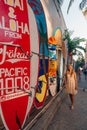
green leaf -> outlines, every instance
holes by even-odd
[[[58,4],[61,6],[62,5],[64,0],[57,0]]]
[[[70,0],[67,11],[67,15],[68,14],[71,6],[74,1],[75,0]]]

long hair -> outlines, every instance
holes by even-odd
[[[71,77],[72,75],[74,72],[74,70],[72,64],[69,64],[67,70],[70,72],[69,66],[72,66]]]

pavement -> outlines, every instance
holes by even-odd
[[[79,87],[78,92],[78,93],[75,97],[75,105],[74,110],[70,110],[70,100],[68,95],[63,102],[59,110],[58,108],[57,111],[50,123],[47,129],[48,130],[87,130],[87,80],[85,80],[83,73],[82,75],[82,79],[79,81],[78,82]]]
[[[87,80],[85,80],[84,76],[82,73],[81,80],[78,80],[78,86],[79,86],[77,95],[75,95],[75,103],[74,110],[71,110],[70,107],[70,103],[69,94],[68,96],[65,92],[65,89],[63,89],[63,90],[60,94],[56,96],[54,100],[49,107],[41,117],[36,120],[35,125],[34,123],[30,129],[28,126],[26,130],[87,130]]]
[[[48,130],[87,130],[87,92],[82,91],[84,90],[79,89],[78,93],[75,97],[75,105],[74,110],[70,110],[69,104],[70,106],[70,100],[68,95],[67,97],[63,102],[59,110],[58,108],[57,111],[54,117],[51,121],[47,129]]]
[[[52,99],[42,110],[30,123],[26,126],[24,130],[47,130],[47,128],[54,116],[58,109],[61,105],[63,101],[67,95],[65,92],[65,89],[62,89],[56,96],[52,98]]]
[[[85,81],[85,76],[82,72],[81,75],[81,79],[80,81],[78,77],[78,84],[79,88],[83,89],[87,89],[87,78]]]

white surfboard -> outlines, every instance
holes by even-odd
[[[56,77],[49,77],[48,79],[49,89],[52,96],[55,96],[57,92],[57,81]]]

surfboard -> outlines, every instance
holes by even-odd
[[[48,70],[49,74],[48,72],[49,77],[53,77],[51,76],[56,77],[56,73],[57,65],[57,61],[55,60],[49,60],[49,66]]]
[[[59,27],[55,27],[57,28],[54,30],[53,36],[54,36],[56,40],[58,45],[61,46],[62,46],[62,32],[60,28]]]
[[[56,60],[56,45],[52,45],[50,44],[48,45],[49,51],[49,55],[50,61],[52,59]]]
[[[39,56],[40,65],[38,77],[38,81],[37,86],[35,99],[34,104],[37,109],[41,108],[42,107],[43,107],[44,102],[45,102],[47,90],[47,79],[46,75],[48,71],[48,47],[47,36],[47,32],[46,21],[43,8],[40,0],[34,0],[36,1],[30,0],[28,0],[28,2],[31,7],[33,11],[37,22],[37,26],[39,34],[40,44],[40,56],[39,54],[40,58]]]
[[[48,83],[50,92],[52,96],[56,96],[55,95],[57,92],[57,79],[56,75],[57,77],[56,73],[57,65],[57,61],[55,60],[49,60],[49,69],[48,70],[49,74],[48,77],[49,75],[48,79]]]
[[[0,12],[0,26],[1,24],[0,28],[0,64],[0,115],[6,130],[16,130],[23,129],[23,126],[25,122],[26,118],[28,114],[32,108],[33,102],[35,97],[35,93],[38,75],[39,67],[39,60],[38,56],[34,55],[34,53],[39,53],[39,43],[38,32],[35,18],[33,13],[26,0],[19,1],[17,4],[16,1],[1,1],[0,4],[1,5]]]
[[[55,95],[57,92],[57,76],[56,78],[57,74],[56,76],[57,66],[57,62],[56,58],[57,60],[56,51],[56,41],[54,37],[52,37],[54,36],[50,37],[48,41],[49,45],[48,44],[49,52],[49,63],[48,67],[49,65],[48,70],[48,77],[49,75],[48,79],[48,83],[50,92],[52,96],[56,96]]]
[[[60,28],[61,27],[56,27],[56,29],[54,31],[53,36],[54,36],[56,40],[58,45],[57,52],[58,57],[57,58],[57,68],[58,66],[57,70],[59,74],[59,78],[57,79],[58,81],[57,80],[58,84],[59,84],[57,90],[58,88],[58,92],[60,89],[60,85],[61,87],[62,80],[61,80],[63,76],[63,54],[62,56],[63,50],[62,37],[62,32]],[[60,59],[60,64],[59,62]],[[58,78],[58,75],[57,76]]]
[[[57,92],[57,82],[56,77],[49,77],[48,79],[49,89],[52,96],[55,96]]]

